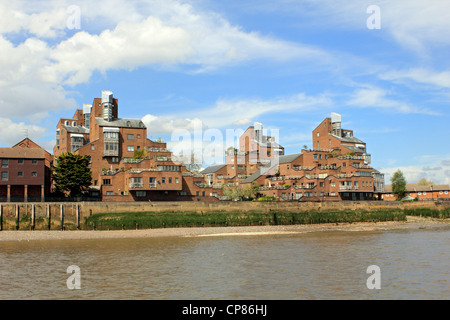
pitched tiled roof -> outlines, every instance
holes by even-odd
[[[5,158],[26,159],[44,159],[45,157],[45,150],[41,149],[33,148],[0,148],[0,158]]]
[[[200,174],[205,174],[214,173],[226,166],[226,164],[219,164],[221,165],[216,165],[210,166],[201,171]]]
[[[438,185],[424,186],[420,186],[416,184],[408,184],[407,183],[406,188],[408,192],[413,192],[442,191],[450,191],[450,186],[448,185]],[[392,191],[392,185],[385,185],[385,192],[387,193],[391,193]]]

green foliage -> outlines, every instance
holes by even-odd
[[[253,191],[251,187],[247,186],[243,186],[239,185],[240,186],[236,186],[232,185],[234,186],[224,186],[223,189],[223,195],[228,197],[230,199],[248,200],[252,198],[252,193]]]
[[[391,179],[392,191],[393,194],[397,195],[397,198],[400,199],[403,197],[407,190],[406,189],[406,180],[402,172],[403,171],[397,170],[394,174]]]
[[[274,210],[276,211],[262,212],[258,211],[240,212],[213,211],[200,214],[195,212],[136,212],[104,213],[96,214],[86,218],[85,227],[88,229],[95,229],[100,230],[135,229],[186,227],[229,226],[270,225],[276,224],[281,225],[306,224],[333,223],[369,222],[388,221],[406,221],[406,216],[401,210],[367,211],[362,210],[356,211],[351,210],[345,211],[310,211],[298,212],[282,211]]]
[[[252,191],[253,195],[255,195],[256,196],[259,192],[260,185],[255,181],[252,184]]]
[[[416,209],[404,209],[404,213],[407,215],[414,216],[421,216],[426,217],[437,218],[441,219],[450,218],[450,208],[446,208],[445,210],[441,210],[426,208],[418,208]]]
[[[139,159],[143,158],[146,154],[146,150],[144,149],[140,149],[142,150],[135,150],[134,153],[133,159]]]
[[[68,191],[71,197],[79,196],[84,188],[91,186],[92,174],[89,165],[89,158],[86,156],[77,155],[70,153],[65,153],[56,158],[55,164],[52,168],[52,176],[55,186],[58,191]]]
[[[269,196],[265,195],[257,199],[257,201],[278,201],[278,199],[274,196]]]

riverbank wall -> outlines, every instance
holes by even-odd
[[[235,202],[231,201],[211,202],[203,202],[199,201],[187,202],[86,202],[62,203],[0,203],[0,230],[74,230],[83,228],[85,219],[97,213],[130,212],[196,212],[200,214],[210,212],[250,212],[255,211],[259,212],[282,211],[296,212],[311,211],[326,211],[363,210],[367,211],[400,209],[421,209],[444,210],[450,207],[450,202],[419,201],[415,202],[354,201],[328,202],[258,202],[254,201]]]

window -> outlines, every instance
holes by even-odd
[[[112,157],[112,163],[119,163],[119,157]]]
[[[91,150],[95,150],[95,146],[93,145],[91,145]]]
[[[35,159],[33,159],[32,162],[32,164],[37,164],[37,160]]]
[[[199,196],[199,191],[196,191],[196,196]]]
[[[7,181],[8,179],[8,172],[2,172],[1,175],[1,180],[3,181]]]
[[[127,149],[129,152],[134,152],[134,146],[128,146]]]
[[[141,136],[139,133],[137,136],[138,139],[142,137]]]
[[[445,191],[444,194],[448,194],[448,191]]]
[[[18,163],[21,164],[23,164],[23,159],[18,159]]]
[[[132,134],[128,134],[127,137],[128,140],[134,140],[134,135]]]
[[[75,126],[73,127],[77,126],[77,122],[73,121],[75,122],[72,122],[72,126]]]
[[[33,177],[37,177],[37,172],[32,172],[31,175]]]
[[[329,146],[331,146],[331,139],[329,139]]]
[[[2,159],[2,165],[0,165],[4,168],[7,168],[8,166],[8,159]]]
[[[314,159],[318,159],[318,155],[316,154],[314,154],[313,157]]]
[[[23,172],[19,171],[18,173],[18,177],[23,177]]]
[[[164,185],[165,181],[165,177],[162,177],[162,182]]]
[[[111,180],[109,179],[103,179],[103,185],[111,185]]]
[[[179,182],[179,178],[175,178],[175,183],[178,184]]]
[[[114,192],[112,191],[107,191],[106,194],[108,196],[113,196],[114,194]]]
[[[203,191],[202,194],[202,196],[205,196],[205,191]]]
[[[136,191],[136,196],[139,197],[146,197],[146,191]]]
[[[422,195],[422,193],[420,192],[418,192],[418,195]]]
[[[169,183],[171,184],[172,182],[172,177],[169,177],[168,182]]]
[[[426,195],[426,192],[423,192],[423,195]]]

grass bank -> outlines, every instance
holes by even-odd
[[[404,209],[405,215],[416,216],[428,217],[432,218],[445,219],[450,218],[450,208],[447,208],[443,210],[439,210],[427,208],[423,208],[419,209]]]
[[[131,212],[103,213],[95,214],[85,220],[84,227],[89,230],[107,230],[165,228],[188,227],[208,227],[231,226],[285,225],[306,224],[337,223],[371,222],[392,221],[406,221],[406,215],[403,210],[395,209],[390,210],[366,211],[365,210],[331,211],[311,211],[305,212],[271,211],[266,213],[254,211],[252,212],[240,212],[212,211],[203,213],[189,212],[181,212],[177,213],[171,212]]]

